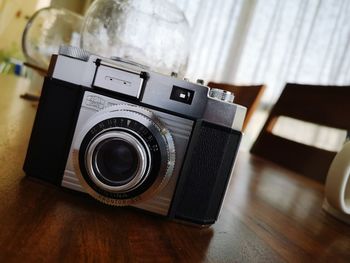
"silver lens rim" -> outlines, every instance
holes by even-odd
[[[138,138],[124,131],[113,130],[102,134],[98,136],[91,142],[87,148],[85,156],[86,167],[89,175],[92,181],[98,186],[102,189],[110,192],[117,193],[121,193],[130,191],[140,185],[147,177],[150,171],[151,155],[148,149],[144,147],[140,141],[143,138]],[[113,140],[117,140],[115,139],[119,139],[129,143],[135,148],[139,160],[139,164],[132,180],[125,184],[120,186],[113,186],[103,183],[98,177],[93,168],[95,167],[102,177],[103,176],[99,171],[98,166],[96,162],[96,155],[95,151],[98,150],[98,146],[101,143]]]
[[[175,168],[176,156],[175,144],[172,136],[170,132],[162,122],[160,122],[155,114],[149,110],[139,106],[128,104],[116,104],[98,112],[87,120],[84,126],[74,140],[72,155],[72,160],[75,172],[79,181],[86,192],[99,201],[112,206],[125,206],[140,203],[149,199],[165,187],[173,174]],[[87,183],[81,171],[79,157],[81,144],[87,133],[98,123],[111,118],[127,118],[138,122],[145,126],[153,135],[158,142],[161,154],[161,165],[156,179],[152,185],[144,192],[136,196],[123,199],[118,199],[105,196],[97,191]],[[123,127],[118,127],[118,129],[126,129]],[[108,130],[116,129],[114,127]],[[107,128],[104,132],[108,132]]]

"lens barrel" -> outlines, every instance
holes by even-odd
[[[90,117],[74,140],[73,149],[73,161],[74,169],[79,181],[86,192],[98,200],[109,205],[122,206],[135,204],[151,198],[166,186],[172,175],[175,164],[175,148],[174,141],[170,132],[157,118],[155,114],[144,108],[137,106],[122,104],[117,104],[100,111]]]
[[[148,174],[149,170],[148,168],[151,161],[150,153],[148,152],[144,142],[135,134],[121,130],[115,130],[106,132],[98,136],[91,143],[87,150],[86,163],[89,174],[93,182],[106,191],[117,192],[123,192],[131,190],[139,185]]]

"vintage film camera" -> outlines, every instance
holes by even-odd
[[[171,76],[159,74],[132,63],[105,58],[74,47],[62,46],[58,54],[52,57],[48,75],[45,79],[24,165],[24,170],[28,176],[38,178],[66,188],[86,193],[106,204],[120,206],[129,205],[173,219],[201,225],[209,225],[214,223],[218,217],[242,135],[241,131],[246,109],[239,105],[232,103],[233,95],[225,91],[213,89]]]

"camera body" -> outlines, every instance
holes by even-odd
[[[215,222],[219,214],[242,135],[241,130],[245,115],[246,108],[230,102],[233,94],[219,90],[211,90],[207,87],[174,77],[158,74],[133,63],[101,57],[74,47],[61,47],[58,55],[52,57],[48,75],[45,79],[24,165],[24,170],[28,176],[38,178],[62,187],[85,193],[106,204],[118,206],[132,206],[173,219],[200,225],[209,225]]]

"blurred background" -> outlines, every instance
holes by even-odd
[[[262,85],[266,87],[246,128],[243,149],[248,150],[260,131],[269,111],[279,97],[287,82],[323,85],[350,85],[350,25],[349,21],[350,1],[342,0],[169,0],[180,8],[186,16],[191,29],[191,44],[187,70],[185,74],[190,80],[203,79],[207,82],[226,83],[236,85]],[[21,46],[22,33],[30,17],[39,9],[50,6],[69,10],[77,14],[83,15],[94,0],[0,0],[0,73],[17,75],[31,79],[37,78],[36,73],[24,66],[25,59]],[[312,145],[319,145],[334,150],[339,150],[346,135],[345,131],[281,117],[274,129],[274,133]],[[288,125],[293,127],[293,131],[286,129]]]

